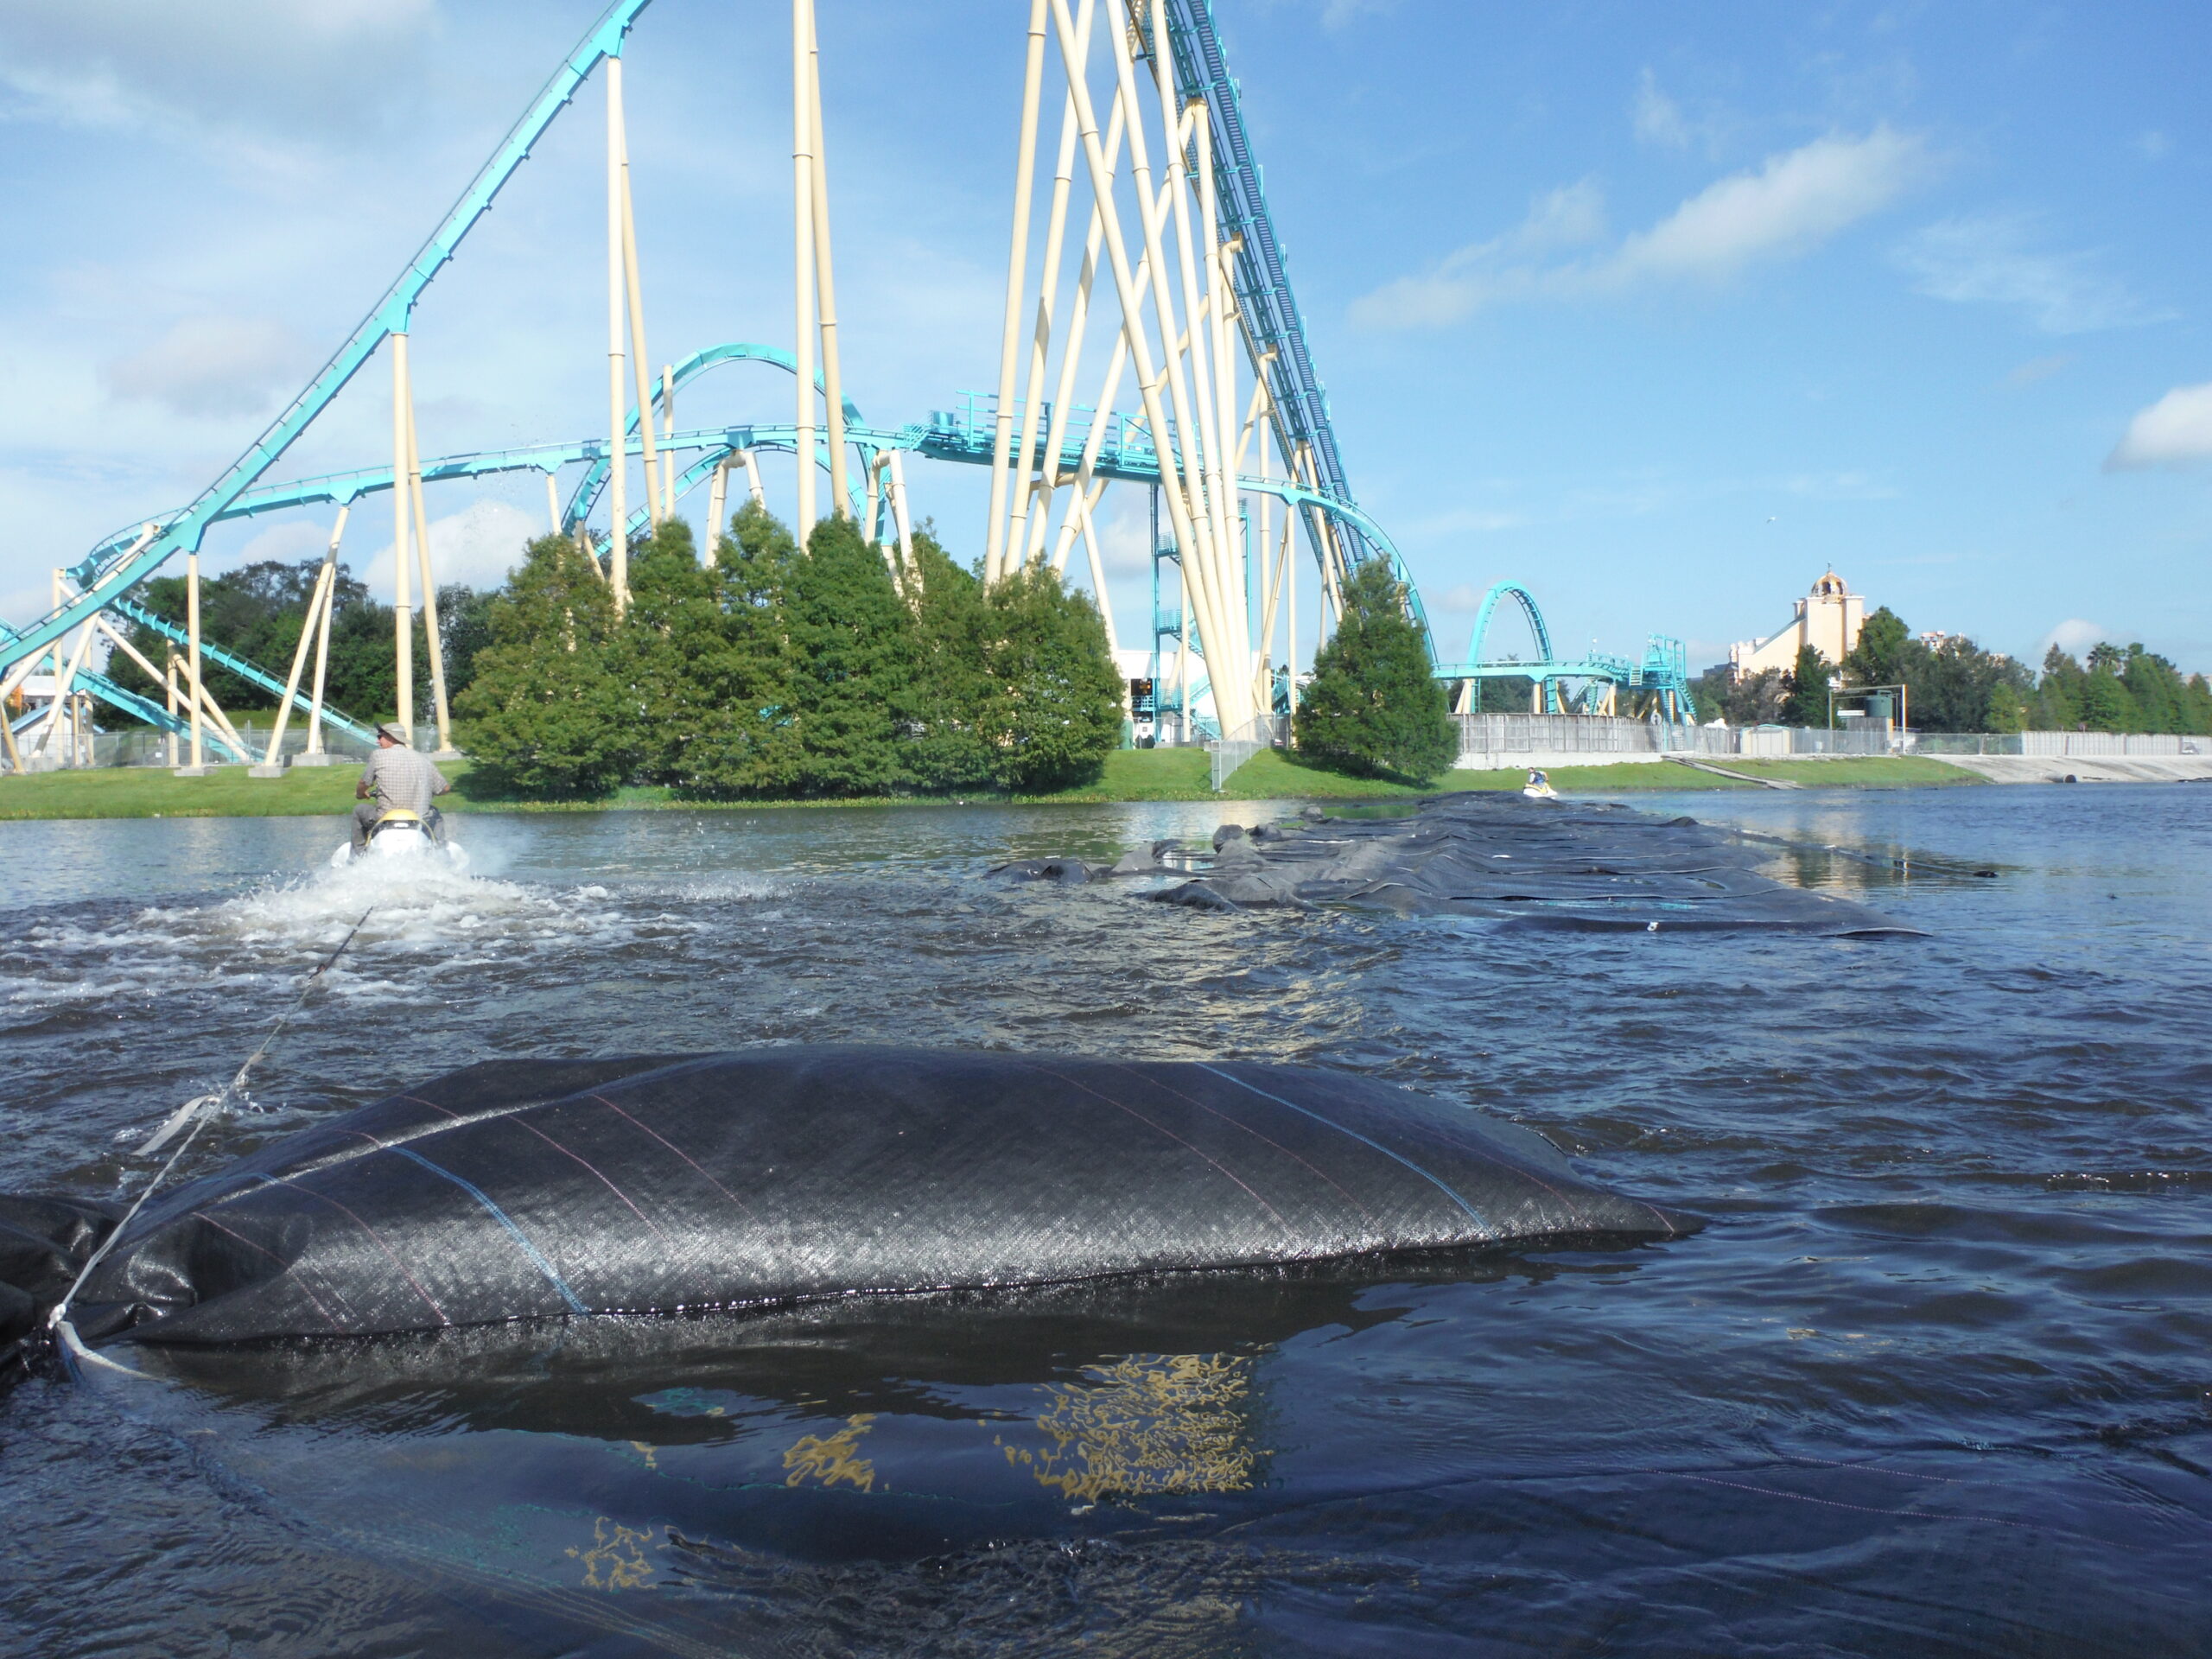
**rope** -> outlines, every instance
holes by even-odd
[[[375,908],[372,905],[355,921],[336,947],[307,976],[292,1003],[223,1089],[190,1099],[173,1113],[137,1150],[137,1155],[151,1155],[189,1123],[189,1130],[119,1221],[92,1253],[53,1312],[50,1323],[62,1325],[73,1298],[152,1195],[168,1178],[206,1124],[244,1090],[250,1072],[264,1057],[304,1003],[308,994],[350,945]]]

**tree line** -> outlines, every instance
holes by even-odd
[[[1928,732],[2008,734],[2028,730],[2212,734],[2212,686],[2202,674],[2184,677],[2170,660],[2140,645],[2097,644],[2084,664],[2054,645],[2046,654],[2040,677],[2024,664],[1955,635],[1932,645],[1915,636],[1897,614],[1884,606],[1866,618],[1859,639],[1839,665],[1811,646],[1801,647],[1794,668],[1732,679],[1726,667],[1707,671],[1693,688],[1701,718],[1725,717],[1732,726],[1777,724],[1819,728],[1830,724],[1830,680],[1840,674],[1847,689],[1903,685],[1911,727]],[[1856,696],[1844,706],[1863,706]]]
[[[319,556],[292,564],[264,560],[200,582],[201,636],[280,678],[289,671],[322,561]],[[336,569],[325,691],[326,707],[365,724],[387,716],[397,706],[394,607],[376,601],[342,561]],[[450,693],[468,683],[476,652],[486,641],[489,593],[451,583],[438,588],[440,635]],[[274,710],[279,696],[208,660],[201,671],[207,692],[223,709],[234,715]],[[183,629],[188,619],[187,580],[180,576],[154,576],[132,595],[141,607]],[[165,687],[119,651],[104,671],[109,678],[157,704],[164,702]],[[163,664],[172,643],[158,629],[135,622],[124,632],[134,647],[156,666]],[[417,665],[418,722],[429,719],[427,637],[419,611],[414,623],[414,658]],[[137,723],[120,709],[109,709],[102,719],[125,726]],[[302,694],[312,691],[312,656],[301,679]]]
[[[457,738],[486,783],[529,798],[600,799],[626,782],[661,785],[690,799],[832,798],[996,789],[1039,791],[1090,781],[1122,737],[1123,690],[1096,607],[1047,568],[1027,569],[990,587],[952,559],[926,530],[914,536],[915,563],[902,577],[849,521],[823,520],[800,547],[789,529],[756,503],[747,505],[702,563],[687,523],[671,518],[630,546],[628,612],[618,618],[600,556],[564,536],[539,537],[486,609],[486,639],[454,704]]]

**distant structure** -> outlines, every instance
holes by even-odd
[[[1865,620],[1865,596],[1851,592],[1845,580],[1829,569],[1815,582],[1807,597],[1796,601],[1796,617],[1788,626],[1764,639],[1734,643],[1730,649],[1729,665],[1732,677],[1739,681],[1771,669],[1787,673],[1794,670],[1800,648],[1810,645],[1830,664],[1837,664],[1856,644]]]

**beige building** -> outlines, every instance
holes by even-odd
[[[1830,569],[1815,583],[1807,597],[1796,601],[1796,618],[1786,626],[1766,639],[1737,643],[1731,647],[1728,664],[1738,680],[1771,669],[1788,673],[1794,669],[1800,648],[1809,644],[1834,665],[1856,645],[1865,620],[1864,596],[1850,592],[1845,581]]]

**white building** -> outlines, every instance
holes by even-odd
[[[1729,666],[1738,680],[1773,669],[1787,674],[1794,670],[1799,651],[1809,644],[1831,664],[1838,664],[1857,642],[1866,618],[1864,596],[1850,592],[1845,581],[1830,569],[1814,584],[1808,596],[1796,601],[1796,615],[1789,625],[1764,639],[1738,642],[1730,648]]]

